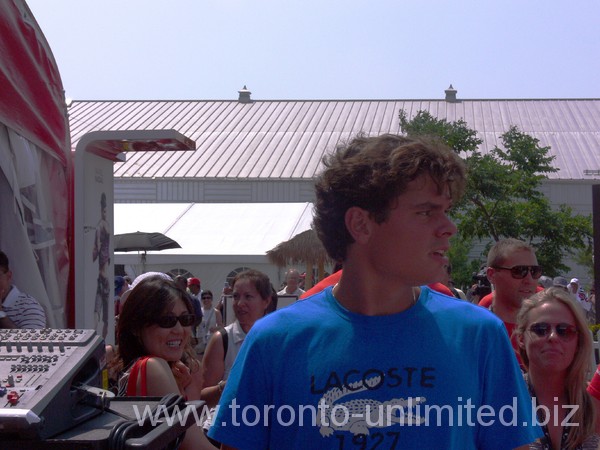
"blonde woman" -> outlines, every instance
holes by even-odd
[[[595,410],[591,398],[586,390],[586,377],[591,349],[591,337],[583,314],[566,291],[552,287],[538,293],[524,301],[517,317],[517,326],[515,331],[521,357],[527,372],[525,376],[533,399],[537,409],[538,420],[543,429],[544,437],[530,445],[530,449],[576,450],[597,449],[600,439],[595,433]]]

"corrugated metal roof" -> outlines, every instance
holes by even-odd
[[[410,118],[420,110],[426,110],[436,117],[450,121],[464,119],[471,128],[477,130],[484,143],[481,150],[485,152],[499,144],[499,137],[512,125],[540,140],[542,146],[551,146],[551,155],[557,156],[553,165],[561,170],[548,176],[553,179],[600,180],[600,99],[547,99],[509,100],[460,100],[456,102],[441,100],[373,100],[255,101],[246,104],[235,101],[74,101],[69,108],[71,135],[73,150],[84,133],[99,130],[175,129],[197,142],[196,152],[151,152],[129,153],[127,162],[115,165],[115,178],[189,178],[198,177],[212,179],[312,179],[319,170],[322,156],[339,142],[361,132],[373,135],[384,133],[399,133],[398,111],[404,109]],[[586,175],[584,171],[597,171]]]

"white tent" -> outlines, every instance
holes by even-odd
[[[137,231],[160,232],[177,241],[182,248],[146,253],[115,253],[115,264],[123,264],[127,272],[134,277],[145,271],[160,271],[199,277],[202,282],[202,288],[212,290],[217,296],[221,291],[224,281],[231,272],[242,267],[248,267],[263,271],[270,277],[276,289],[281,283],[281,271],[269,262],[265,254],[278,244],[310,228],[313,207],[311,203],[147,203],[138,204],[120,203],[114,205],[114,233],[118,234]]]

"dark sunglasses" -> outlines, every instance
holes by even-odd
[[[546,337],[550,335],[553,329],[559,338],[564,341],[569,341],[579,334],[576,326],[565,323],[551,324],[543,322],[539,323],[534,323],[529,327],[529,331],[533,333],[539,337]]]
[[[538,265],[526,266],[528,265],[517,265],[512,267],[501,267],[499,266],[493,267],[494,269],[507,270],[511,271],[511,276],[515,279],[522,279],[526,277],[529,272],[533,279],[539,279],[542,274],[542,267]]]
[[[202,300],[207,299],[211,299],[214,297],[210,296],[202,296],[201,298]]]
[[[184,327],[191,326],[195,321],[195,314],[183,314],[179,316],[170,315],[164,316],[159,317],[155,322],[159,327],[164,328],[171,328],[175,326],[178,321]]]

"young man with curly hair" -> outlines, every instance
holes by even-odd
[[[331,259],[343,262],[343,272],[338,284],[256,322],[239,354],[222,397],[219,413],[209,435],[224,444],[222,448],[343,448],[512,449],[529,443],[541,435],[531,416],[531,401],[502,322],[487,310],[434,291],[425,285],[442,279],[448,260],[449,238],[458,231],[447,214],[465,190],[465,168],[461,159],[445,145],[391,135],[357,138],[324,159],[325,168],[317,180],[314,226]],[[507,425],[500,416],[510,407],[515,411],[513,426]],[[481,412],[493,412],[495,417],[481,418]]]

